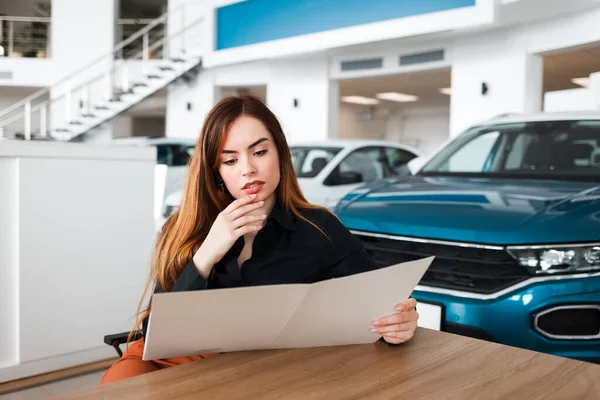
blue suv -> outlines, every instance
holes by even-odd
[[[336,206],[335,211],[341,220],[363,244],[379,265],[384,266],[435,255],[435,260],[413,294],[420,304],[421,319],[441,330],[566,357],[590,361],[600,361],[600,114],[542,115],[533,116],[505,116],[471,128],[450,142],[428,160],[414,175],[374,182],[349,193]]]

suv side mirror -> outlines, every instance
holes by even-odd
[[[415,175],[426,163],[426,157],[421,156],[413,159],[406,164],[409,170],[411,175]]]

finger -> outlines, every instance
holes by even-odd
[[[258,216],[246,216],[236,219],[233,223],[233,229],[237,229],[243,226],[256,222],[265,220],[267,217],[267,215],[260,215]]]
[[[234,221],[250,212],[255,210],[263,206],[264,205],[264,201],[260,201],[258,202],[252,203],[241,206],[233,211],[227,216],[231,219],[230,220]]]
[[[417,312],[413,308],[413,310],[405,312],[400,312],[381,318],[377,320],[373,321],[373,326],[380,327],[378,326],[383,326],[396,324],[403,323],[415,320],[417,320],[418,316]]]
[[[415,330],[409,330],[405,331],[399,331],[387,333],[382,337],[387,338],[393,338],[402,340],[403,342],[408,340],[412,338],[414,336]]]
[[[399,344],[404,343],[404,340],[402,339],[397,338],[393,337],[388,337],[384,336],[383,338],[387,343],[394,344]]]
[[[371,332],[378,333],[383,335],[387,335],[393,333],[411,331],[415,331],[417,324],[413,321],[399,324],[397,324],[371,328]]]
[[[246,225],[234,230],[235,235],[239,238],[240,237],[246,234],[260,230],[262,227],[262,225]]]
[[[396,305],[395,309],[398,311],[408,311],[415,308],[417,306],[417,302],[415,298],[411,298],[409,299],[404,301]]]
[[[241,206],[248,204],[255,200],[257,195],[249,195],[241,198],[237,199],[228,205],[223,211],[223,213],[228,214],[237,209]]]
[[[396,334],[392,334],[384,335],[383,338],[387,343],[396,344],[398,344],[406,342],[414,337],[414,332],[410,333],[406,332],[408,333]]]

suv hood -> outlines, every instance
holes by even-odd
[[[600,183],[540,180],[471,178],[425,177],[414,176],[398,180],[377,182],[350,193],[339,203],[335,210],[342,221],[349,229],[395,235],[443,240],[503,245],[586,242],[600,240]]]

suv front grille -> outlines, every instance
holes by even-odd
[[[519,266],[516,262],[506,251],[502,250],[444,244],[426,243],[369,236],[364,234],[355,233],[354,236],[358,238],[377,264],[382,267],[432,256],[436,257],[421,281],[420,285],[449,289],[480,294],[491,294],[523,281],[531,277],[527,270]]]

